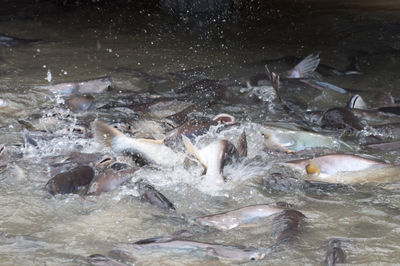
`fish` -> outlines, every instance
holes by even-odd
[[[392,142],[388,142],[370,143],[362,144],[361,147],[365,149],[379,150],[382,151],[391,151],[400,149],[400,141],[390,141]]]
[[[277,236],[274,244],[273,249],[275,249],[282,245],[291,243],[297,238],[304,226],[306,222],[306,216],[299,211],[291,209],[286,209],[288,210],[284,210],[274,217],[272,223],[272,230]]]
[[[46,190],[53,195],[60,194],[77,193],[83,187],[87,186],[91,182],[95,175],[93,168],[89,166],[82,165],[75,168],[69,171],[58,174],[49,180],[45,186]]]
[[[367,106],[365,102],[360,95],[356,94],[357,95],[352,96],[348,103],[347,102],[347,107],[351,109],[355,109],[353,108],[360,109],[367,109]]]
[[[91,107],[93,103],[94,99],[94,97],[90,95],[75,95],[66,99],[65,100],[65,106],[73,112],[75,113],[89,110]]]
[[[338,264],[341,264],[346,262],[346,255],[344,251],[341,247],[341,241],[337,239],[330,239],[328,243],[328,249],[325,256],[324,262],[326,266],[334,266]]]
[[[112,151],[119,153],[124,152],[129,152],[141,156],[146,161],[163,166],[172,167],[183,163],[184,155],[175,152],[164,144],[164,140],[144,139],[137,139],[126,136],[121,132],[115,128],[108,125],[100,120],[97,120],[91,123],[92,131],[95,139],[101,142],[107,146],[111,146]]]
[[[281,127],[275,126],[270,126],[266,125],[259,130],[264,137],[264,143],[268,149],[273,149],[280,150],[289,153],[297,152],[303,150],[317,148],[321,147],[325,148],[349,151],[354,149],[348,144],[331,136],[327,136],[316,133],[299,130],[292,130]]]
[[[109,257],[99,254],[95,254],[88,256],[88,258],[87,259],[89,264],[95,266],[128,266],[131,264],[126,264],[124,263]]]
[[[10,36],[6,35],[0,34],[0,45],[2,45],[6,47],[14,47],[18,46],[31,44],[39,42],[41,40],[35,39],[24,39]]]
[[[228,89],[227,87],[221,84],[216,80],[205,79],[200,81],[199,81],[179,89],[174,92],[176,97],[187,98],[191,101],[202,102],[214,102],[224,98],[225,93]]]
[[[119,170],[114,170],[111,164],[110,168],[106,169],[101,173],[96,176],[90,183],[87,190],[86,195],[99,195],[103,192],[107,192],[112,190],[118,187],[123,183],[131,178],[132,176],[139,168],[134,168]]]
[[[66,95],[70,95],[75,93],[86,94],[95,94],[102,93],[108,90],[111,90],[114,86],[113,80],[111,76],[106,76],[83,81],[76,82],[62,83],[46,86],[39,86],[35,87],[36,89],[47,90],[52,92],[61,94]]]
[[[235,118],[228,114],[219,114],[212,119],[213,120],[207,119],[192,119],[166,134],[164,141],[167,145],[171,145],[177,142],[178,139],[183,135],[191,139],[195,137],[203,135],[208,132],[208,131],[211,126],[216,126],[220,124],[225,125],[231,125],[235,124]]]
[[[176,210],[173,204],[162,194],[154,188],[154,187],[143,180],[138,180],[135,184],[138,191],[141,199],[142,201],[147,202],[160,208],[163,209],[174,211]]]
[[[339,107],[335,107],[330,109],[323,113],[322,117],[319,121],[321,127],[325,128],[334,129],[341,129],[348,128],[359,131],[364,129],[367,125],[361,120],[357,117],[354,114],[350,109],[346,108]]]
[[[364,157],[352,154],[329,154],[327,155],[319,156],[312,158],[289,161],[282,164],[284,166],[299,171],[303,174],[306,174],[305,180],[320,181],[330,183],[349,184],[375,182],[379,182],[385,180],[385,178],[394,179],[396,175],[391,178],[391,174],[396,173],[399,169],[391,164],[377,159]]]
[[[223,170],[224,166],[238,160],[240,158],[240,154],[247,154],[247,151],[239,152],[235,146],[230,142],[226,140],[216,140],[201,149],[197,149],[192,143],[189,138],[182,134],[182,138],[188,154],[194,156],[201,164],[206,170],[206,173],[202,181],[203,185],[209,185],[215,187],[220,187],[227,180],[223,175]],[[241,138],[245,137],[245,133],[241,134]],[[247,147],[247,145],[241,144],[241,147]],[[239,140],[240,144],[244,141]]]
[[[140,250],[144,250],[163,249],[171,251],[178,251],[185,250],[198,252],[204,255],[216,258],[224,262],[235,263],[242,263],[252,261],[262,260],[268,254],[268,250],[264,248],[246,247],[239,247],[194,241],[190,240],[181,240],[177,239],[167,240],[154,238],[139,241],[132,244],[119,244],[117,248],[134,253],[138,252]]]
[[[207,226],[215,228],[219,230],[230,230],[237,227],[244,226],[253,223],[262,218],[270,216],[283,211],[284,209],[269,205],[263,204],[256,205],[252,205],[233,210],[220,213],[214,214],[198,217],[193,220],[195,223],[203,226]]]

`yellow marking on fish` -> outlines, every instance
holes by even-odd
[[[297,151],[291,150],[286,149],[285,152],[287,154],[295,154],[296,152]]]
[[[320,166],[313,160],[307,165],[306,166],[306,170],[308,174],[312,174],[312,175],[316,174],[316,175],[320,174]]]

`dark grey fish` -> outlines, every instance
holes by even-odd
[[[75,95],[65,99],[65,104],[67,108],[76,113],[77,112],[87,111],[92,106],[94,99],[94,97],[90,95]]]
[[[361,130],[365,128],[366,124],[361,120],[357,117],[354,114],[350,109],[346,108],[336,107],[338,108],[332,108],[325,112],[321,118],[320,123],[322,127],[332,129],[341,129],[348,128],[352,129]]]
[[[0,45],[2,45],[6,47],[13,47],[30,44],[39,42],[41,40],[33,39],[23,39],[5,35],[0,34]]]
[[[364,149],[368,149],[384,151],[388,151],[399,150],[400,148],[400,141],[392,141],[390,142],[371,143],[369,143],[361,145]]]
[[[87,258],[88,262],[90,265],[99,266],[127,266],[131,264],[126,264],[124,263],[109,257],[99,254],[94,254],[92,255],[91,255]]]
[[[147,73],[139,69],[134,69],[127,67],[119,67],[111,70],[113,70],[113,71],[126,73],[135,78],[137,78],[143,80],[148,83],[153,84],[160,84],[168,82],[169,80],[165,78]]]
[[[336,239],[330,239],[328,243],[328,249],[324,261],[325,265],[330,266],[336,266],[334,265],[345,263],[346,257],[345,251],[341,248],[341,244],[340,240]]]
[[[149,203],[163,209],[175,211],[176,210],[172,203],[162,194],[144,180],[139,180],[136,184],[137,189],[139,193],[141,200]]]
[[[225,94],[228,89],[226,86],[222,85],[216,80],[203,79],[205,80],[198,81],[192,84],[179,89],[175,91],[177,97],[181,97],[185,99],[186,98],[189,100],[199,102],[213,102],[221,100]]]
[[[285,244],[289,244],[296,240],[303,228],[306,222],[306,216],[300,212],[296,210],[288,209],[290,210],[284,210],[273,218],[272,227],[272,231],[277,234],[277,238],[274,245],[274,248]]]
[[[45,186],[46,190],[53,195],[58,194],[77,193],[82,187],[86,186],[91,182],[94,177],[95,173],[92,167],[88,166],[79,166],[69,171],[58,174],[49,180]]]

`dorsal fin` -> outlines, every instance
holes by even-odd
[[[107,146],[111,146],[112,141],[115,137],[124,135],[124,134],[117,129],[99,120],[97,120],[93,122],[92,121],[91,126],[93,135],[95,139],[102,142],[103,143]]]
[[[239,138],[237,146],[237,149],[240,157],[247,157],[247,139],[245,130],[243,130],[243,131]]]

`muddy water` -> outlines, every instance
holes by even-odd
[[[391,91],[394,97],[399,97],[399,20],[382,12],[372,15],[365,11],[344,10],[334,14],[326,10],[283,12],[275,9],[263,22],[211,25],[209,29],[192,27],[155,12],[141,12],[130,18],[120,18],[117,13],[77,11],[64,16],[50,16],[35,20],[20,19],[10,22],[3,20],[0,24],[0,32],[19,37],[43,40],[36,44],[10,48],[0,47],[0,98],[7,100],[7,106],[0,107],[1,143],[7,146],[6,152],[1,155],[6,167],[2,167],[0,193],[0,231],[9,233],[0,237],[0,265],[86,265],[86,256],[96,253],[106,254],[118,243],[171,234],[182,229],[193,231],[196,240],[221,244],[272,247],[274,240],[270,219],[259,227],[220,232],[192,225],[188,221],[191,217],[223,211],[253,204],[287,202],[308,217],[308,222],[298,241],[271,255],[263,261],[248,263],[253,265],[322,264],[328,238],[340,238],[347,255],[347,263],[396,264],[400,258],[398,252],[400,213],[397,192],[374,186],[357,186],[334,189],[305,189],[297,182],[278,185],[265,185],[263,178],[269,177],[271,165],[285,159],[285,155],[276,156],[262,149],[262,139],[251,124],[274,120],[291,120],[287,116],[273,112],[261,101],[255,101],[250,105],[220,104],[204,113],[210,117],[221,112],[232,113],[243,125],[224,134],[233,140],[244,127],[248,133],[249,157],[259,159],[226,167],[225,174],[237,182],[215,195],[196,187],[201,171],[198,167],[178,166],[172,169],[143,168],[132,176],[132,181],[115,190],[96,197],[81,197],[77,195],[48,196],[43,187],[51,176],[45,160],[50,156],[63,155],[73,151],[110,153],[110,151],[86,135],[72,131],[77,125],[86,128],[96,117],[114,124],[132,125],[131,134],[153,136],[159,132],[136,128],[140,120],[155,120],[172,113],[166,109],[155,115],[111,111],[98,108],[82,114],[74,114],[62,107],[62,98],[51,93],[35,90],[34,86],[49,85],[49,73],[53,83],[82,80],[108,75],[113,77],[116,87],[113,91],[95,96],[97,107],[122,98],[120,91],[128,91],[142,96],[155,91],[166,92],[203,78],[198,76],[177,77],[168,73],[209,66],[200,74],[208,78],[233,79],[263,72],[263,65],[251,62],[291,55],[302,57],[314,51],[321,51],[321,63],[345,70],[352,55],[361,54],[359,65],[363,74],[354,76],[323,76],[324,80],[346,88],[376,92]],[[172,253],[161,252],[140,252],[135,255],[138,265],[198,265],[203,264],[218,265],[223,262],[203,257],[195,253]],[[179,214],[167,213],[138,200],[138,194],[132,183],[144,177],[174,203]],[[24,144],[22,133],[33,129],[45,131],[51,136],[38,139],[38,148]],[[168,82],[154,85],[131,74],[135,69],[166,78]],[[379,157],[398,164],[398,151],[387,153],[374,153]],[[344,105],[342,95],[330,96],[333,105]],[[273,65],[274,69],[288,69],[287,65],[278,63]],[[216,137],[218,133],[210,132],[210,137]]]

